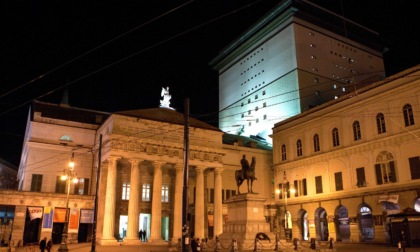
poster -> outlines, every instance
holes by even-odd
[[[42,228],[46,231],[50,231],[52,229],[53,217],[53,211],[52,207],[44,207],[44,211],[43,224]]]
[[[78,232],[79,218],[79,209],[75,208],[71,208],[70,210],[69,219],[69,227],[68,232],[71,233],[76,233]]]
[[[80,223],[93,223],[94,221],[94,210],[90,209],[81,209],[80,212]]]
[[[55,208],[53,214],[54,218],[53,216],[53,222],[62,222],[60,223],[66,222],[66,209],[64,208]]]
[[[31,221],[37,218],[42,218],[43,210],[43,208],[41,207],[28,207],[28,211],[30,216],[30,219]]]

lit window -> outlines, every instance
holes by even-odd
[[[302,156],[302,143],[300,139],[298,140],[297,141],[296,145],[297,151],[297,155],[298,157]]]
[[[287,160],[286,151],[286,146],[283,144],[281,147],[281,151],[282,161],[283,161]]]
[[[392,183],[397,181],[396,178],[395,164],[394,161],[393,156],[390,152],[382,151],[377,157],[376,161],[375,168],[377,183],[378,185],[383,184]]]
[[[161,201],[166,203],[169,202],[169,186],[167,185],[163,185],[162,188],[162,197]]]
[[[360,125],[359,121],[355,121],[353,124],[353,129],[354,141],[360,140],[361,138],[361,132]]]
[[[130,194],[130,183],[124,182],[122,186],[122,200],[129,200]]]
[[[384,115],[382,113],[378,113],[380,114],[377,114],[376,118],[378,134],[381,134],[386,132],[386,128]]]
[[[340,145],[339,138],[339,133],[337,128],[334,128],[332,131],[333,146],[335,147]]]
[[[142,201],[150,201],[151,192],[151,188],[150,184],[143,184],[142,189]]]
[[[320,151],[319,137],[318,134],[316,134],[313,136],[314,148],[314,152],[316,152]]]
[[[404,120],[405,126],[409,126],[414,125],[414,119],[412,107],[410,104],[406,104],[403,108]]]

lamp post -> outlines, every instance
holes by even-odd
[[[294,194],[296,192],[292,184],[292,186],[288,186],[289,182],[287,179],[286,175],[286,171],[284,171],[283,178],[283,180],[281,184],[281,190],[280,188],[276,189],[276,194],[280,195],[281,192],[284,199],[284,213],[285,227],[284,225],[285,233],[284,231],[286,240],[289,240],[290,238],[290,231],[291,225],[290,227],[289,222],[290,216],[287,209],[287,201],[290,194],[290,193]]]
[[[61,180],[66,181],[67,190],[66,205],[66,211],[64,227],[64,232],[63,230],[60,246],[57,251],[62,252],[67,252],[68,250],[67,244],[69,221],[69,211],[68,207],[69,203],[69,196],[71,183],[77,183],[78,181],[77,175],[75,171],[74,170],[74,153],[72,153],[71,162],[70,160],[69,166],[68,168],[63,170],[63,175],[61,176]]]

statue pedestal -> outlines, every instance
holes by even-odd
[[[270,224],[266,222],[264,214],[264,202],[267,200],[256,194],[240,194],[227,199],[228,211],[228,221],[223,227],[223,233],[218,236],[223,248],[229,247],[232,243],[232,239],[236,239],[239,250],[254,250],[254,246],[256,235],[259,233],[264,233],[269,236],[270,241],[266,240],[261,240],[259,246],[262,249],[266,249],[273,250],[275,242],[275,235],[270,232]]]

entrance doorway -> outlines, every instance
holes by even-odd
[[[119,226],[119,240],[121,240],[121,241],[126,237],[126,233],[128,224],[128,216],[126,215],[120,215]]]
[[[162,239],[166,241],[169,241],[169,217],[162,217],[161,232]]]
[[[359,208],[358,218],[360,231],[360,241],[369,241],[374,239],[374,220],[372,214],[371,209],[368,205],[364,204]]]
[[[321,241],[328,241],[329,235],[328,223],[327,214],[326,210],[323,208],[318,208],[315,213],[315,222],[317,239]]]
[[[151,214],[145,214],[141,213],[140,215],[139,222],[139,229],[143,229],[141,230],[146,231],[146,240],[148,240],[150,236],[150,228],[151,222],[150,224],[151,218]]]
[[[309,226],[308,215],[307,211],[304,210],[301,215],[301,230],[302,240],[307,241],[309,240]]]

